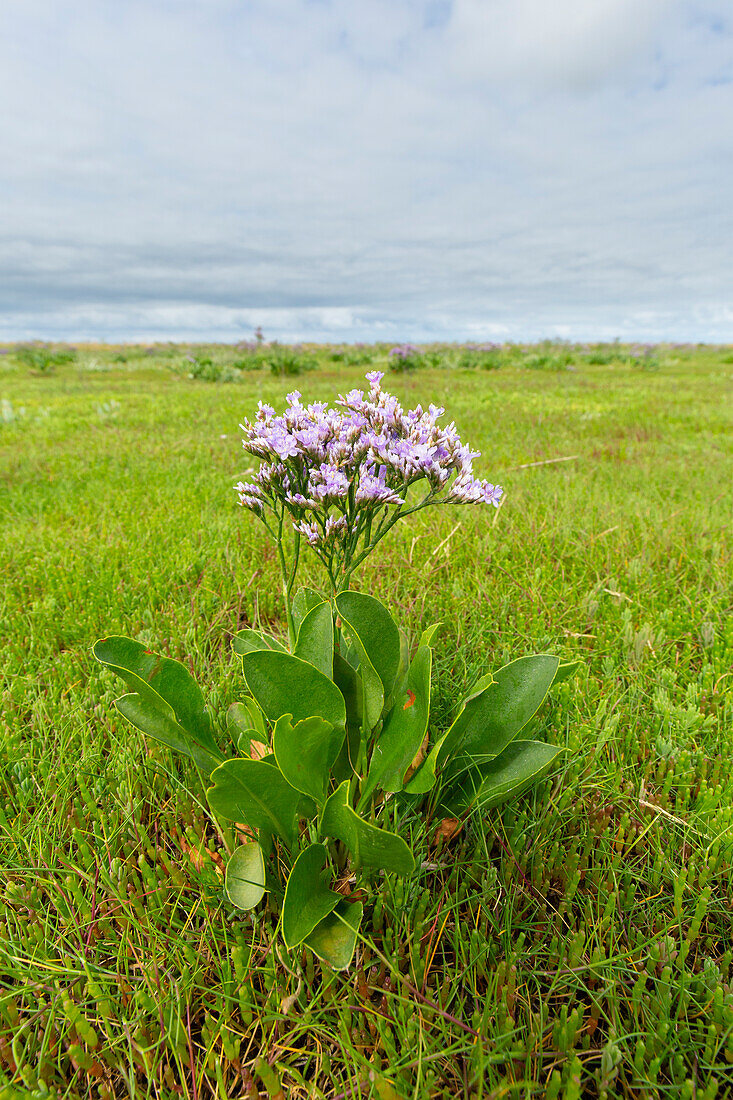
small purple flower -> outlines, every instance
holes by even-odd
[[[333,540],[347,533],[348,529],[348,522],[345,516],[336,517],[329,516],[326,521],[324,529],[324,540]]]
[[[280,425],[270,434],[269,445],[276,455],[282,459],[286,459],[298,455],[299,451],[297,440]]]
[[[305,537],[309,545],[316,548],[321,542],[321,534],[316,524],[303,521],[298,524],[293,524],[294,530]]]
[[[298,508],[303,508],[312,507],[314,502],[305,497],[303,494],[298,492],[299,493],[287,493],[284,498],[287,503]]]
[[[312,473],[309,482],[309,489],[315,498],[325,501],[331,499],[335,500],[347,496],[349,488],[349,480],[345,473],[337,467],[327,463],[321,463],[319,470]]]
[[[382,503],[403,504],[404,500],[390,487],[386,483],[386,477],[387,469],[385,465],[381,465],[378,474],[375,475],[373,467],[366,467],[362,471],[355,498],[357,506],[377,502]]]
[[[486,480],[483,484],[483,498],[485,503],[494,505],[497,509],[503,495],[503,488],[497,485],[493,485]]]
[[[258,514],[262,514],[263,508],[262,492],[260,488],[257,484],[241,482],[234,486],[236,492],[238,493],[240,505]]]

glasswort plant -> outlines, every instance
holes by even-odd
[[[424,632],[414,653],[387,609],[372,596],[348,590],[353,573],[398,520],[427,506],[447,504],[500,504],[502,488],[474,476],[473,461],[479,455],[461,442],[454,424],[440,427],[443,408],[403,410],[395,397],[381,390],[381,372],[369,373],[369,394],[353,389],[329,409],[323,402],[304,406],[295,391],[282,415],[261,404],[254,421],[242,424],[245,449],[262,461],[253,481],[236,486],[241,504],[260,518],[278,544],[290,643],[248,628],[234,636],[248,692],[230,708],[227,723],[238,756],[222,752],[202,693],[182,663],[153,654],[139,642],[113,635],[95,643],[95,658],[119,674],[131,689],[115,705],[135,728],[190,757],[211,785],[207,793],[212,812],[246,832],[247,840],[233,851],[226,872],[226,893],[234,906],[250,910],[267,894],[288,949],[306,946],[336,969],[350,965],[363,915],[363,889],[372,888],[376,871],[410,875],[416,863],[406,840],[388,827],[401,803],[455,817],[478,814],[525,789],[553,764],[561,750],[527,737],[526,731],[553,684],[575,670],[549,654],[523,657],[483,678],[463,701],[449,730],[429,741],[433,627]],[[303,588],[291,599],[303,538],[323,565],[329,581],[328,595]]]

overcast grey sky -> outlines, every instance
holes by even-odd
[[[733,5],[730,0],[238,0],[3,0],[0,14],[0,338],[243,339],[258,325],[279,339],[504,339],[540,336],[733,341]]]

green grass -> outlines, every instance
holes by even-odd
[[[238,508],[232,487],[247,467],[236,426],[261,398],[277,405],[296,383],[311,400],[354,387],[368,366],[309,349],[321,366],[297,380],[276,377],[250,360],[221,373],[231,385],[188,378],[188,353],[226,365],[249,354],[221,348],[79,349],[76,360],[34,373],[24,356],[0,356],[0,871],[0,1097],[376,1097],[712,1097],[733,1091],[732,881],[733,847],[733,749],[731,738],[733,631],[730,619],[731,349],[570,349],[545,346],[488,353],[490,370],[457,349],[439,349],[428,368],[387,379],[401,400],[444,403],[466,439],[484,452],[479,473],[506,486],[503,508],[428,511],[392,534],[362,573],[359,586],[387,601],[411,635],[440,618],[433,731],[444,727],[456,698],[483,672],[527,652],[547,650],[584,661],[582,674],[556,691],[541,719],[540,734],[568,748],[564,765],[531,793],[436,846],[437,822],[402,821],[418,845],[422,869],[407,881],[387,876],[378,902],[367,910],[355,965],[345,976],[326,971],[307,953],[271,952],[273,914],[238,915],[222,899],[220,864],[231,839],[212,823],[195,773],[161,747],[143,742],[112,709],[120,686],[90,658],[90,644],[105,633],[126,633],[190,664],[219,718],[243,688],[229,635],[249,622],[285,629],[275,558],[257,522]],[[319,579],[311,563],[302,580]]]

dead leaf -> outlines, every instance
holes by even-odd
[[[252,740],[250,743],[249,751],[250,757],[254,760],[260,760],[270,753],[270,748],[261,742]]]
[[[280,1007],[280,1011],[283,1015],[287,1015],[297,1000],[301,992],[303,986],[302,977],[299,976],[296,989],[292,994],[283,998]]]
[[[433,839],[433,846],[436,847],[443,843],[449,843],[463,828],[463,821],[453,818],[445,818],[437,826]]]
[[[204,857],[202,851],[197,847],[188,843],[186,839],[182,836],[180,839],[180,845],[182,850],[188,857],[198,872],[201,870],[204,864]]]
[[[334,891],[348,898],[351,894],[356,881],[356,876],[350,872],[346,871],[342,876],[334,885]]]
[[[207,848],[206,850],[211,859],[214,863],[218,872],[223,875],[225,868],[224,858],[217,852]]]

